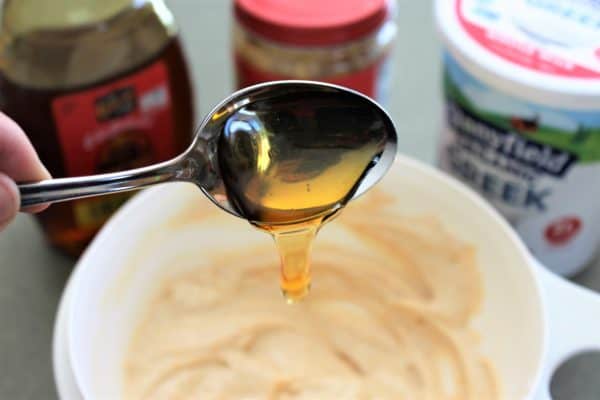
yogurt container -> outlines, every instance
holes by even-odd
[[[443,87],[445,107],[438,157],[440,167],[474,188],[495,206],[520,234],[535,257],[552,270],[567,277],[581,271],[593,258],[600,244],[600,0],[437,0],[436,5],[437,22],[444,42],[443,67]]]

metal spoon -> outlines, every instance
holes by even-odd
[[[179,181],[194,183],[217,205],[226,211],[239,217],[244,217],[235,205],[231,204],[227,195],[227,185],[220,171],[218,143],[224,133],[231,135],[230,129],[239,129],[240,124],[234,122],[243,120],[244,129],[262,129],[281,115],[294,115],[294,131],[310,129],[313,134],[320,135],[319,129],[330,129],[331,123],[356,125],[356,115],[370,119],[362,124],[362,129],[379,135],[384,138],[380,153],[374,158],[369,169],[352,196],[356,198],[373,186],[386,172],[395,158],[397,138],[392,120],[378,104],[366,96],[345,88],[329,84],[306,81],[280,81],[255,85],[233,93],[212,110],[202,122],[190,147],[182,154],[169,161],[141,168],[112,173],[79,177],[54,179],[18,185],[21,195],[21,208],[43,203],[49,203],[132,190],[166,182]],[[331,146],[343,146],[346,140],[352,140],[353,125],[335,131],[344,133]],[[255,106],[266,112],[249,115],[240,111]],[[285,129],[285,124],[278,124],[280,130],[272,134],[284,139],[288,133]],[[352,113],[354,118],[339,118],[345,109]],[[289,110],[282,110],[282,104],[290,104]],[[277,114],[270,113],[271,106],[277,110]],[[338,116],[334,119],[327,120],[334,113]],[[325,102],[321,101],[324,97],[330,99]]]

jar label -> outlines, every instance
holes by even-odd
[[[384,105],[387,100],[387,89],[389,86],[389,57],[385,57],[362,69],[345,74],[324,77],[314,80],[317,80],[342,86],[358,91],[370,97]],[[294,79],[298,79],[297,77],[285,76],[260,69],[249,62],[239,55],[236,55],[235,59],[237,80],[237,87],[242,88],[264,82],[279,80]]]
[[[600,209],[597,202],[600,197],[600,114],[596,112],[553,108],[519,99],[489,87],[468,73],[449,54],[445,54],[444,86],[446,115],[439,156],[440,166],[468,184],[483,195],[514,225],[534,254],[545,264],[560,273],[569,274],[590,260],[600,242]]]
[[[531,70],[550,75],[583,79],[594,79],[600,77],[600,3],[596,0],[455,0],[457,18],[462,29],[474,40],[488,51],[510,62]]]
[[[167,159],[175,155],[171,102],[167,68],[161,60],[143,69],[111,82],[55,98],[52,103],[53,115],[62,151],[65,169],[68,176],[78,176],[104,173],[139,167]],[[74,214],[79,226],[96,226],[102,224],[130,195],[123,195],[86,199],[77,201],[74,207]]]

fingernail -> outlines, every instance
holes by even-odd
[[[17,199],[15,195],[15,184],[9,178],[4,175],[0,174],[0,224],[4,224],[12,220],[18,211]]]

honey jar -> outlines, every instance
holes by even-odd
[[[173,16],[162,0],[89,0],[85,1],[59,0],[4,1],[0,34],[0,109],[20,125],[31,140],[42,161],[54,177],[69,177],[96,174],[138,167],[169,159],[183,151],[190,142],[193,129],[193,109],[191,88],[186,65]],[[132,194],[118,194],[53,205],[37,217],[52,244],[72,255],[78,255],[106,220]]]

